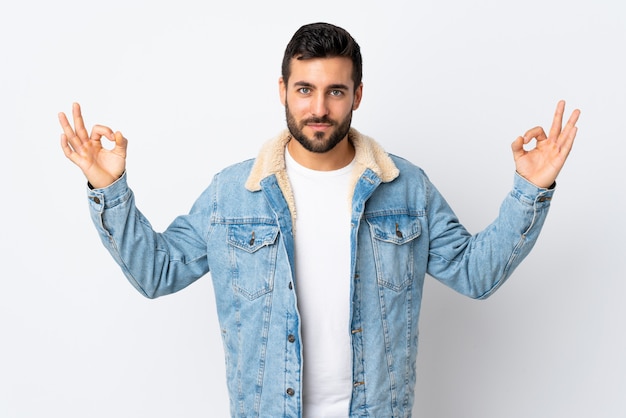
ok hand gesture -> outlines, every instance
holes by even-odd
[[[95,125],[89,136],[85,127],[79,104],[74,102],[72,110],[74,125],[74,130],[63,112],[59,113],[59,120],[63,130],[61,137],[61,146],[66,157],[80,168],[91,185],[95,188],[105,187],[113,183],[124,173],[127,145],[127,141],[119,131],[114,133],[111,129],[105,126]],[[114,147],[110,150],[103,147],[101,142],[102,136],[115,143]]]
[[[565,127],[561,126],[566,102],[560,101],[557,106],[552,125],[548,137],[542,127],[535,127],[516,139],[512,144],[512,149],[517,172],[526,179],[539,187],[547,188],[552,185],[563,166],[572,147],[577,131],[576,123],[581,112],[577,109],[573,111]],[[525,150],[524,145],[529,143],[532,139],[536,139],[536,147],[530,150]]]

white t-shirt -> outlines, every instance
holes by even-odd
[[[343,168],[332,171],[315,171],[299,165],[286,151],[286,167],[294,194],[296,210],[295,239],[295,287],[302,324],[303,362],[303,409],[305,417],[348,417],[352,390],[352,355],[350,331],[350,203],[348,199],[350,183],[354,162]]]

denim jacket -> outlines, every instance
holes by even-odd
[[[103,242],[134,287],[146,297],[153,298],[181,290],[210,271],[214,289],[224,349],[231,414],[236,417],[298,417],[302,415],[302,350],[300,320],[295,289],[299,282],[294,273],[294,220],[297,214],[284,163],[284,148],[290,138],[287,130],[265,144],[258,157],[229,167],[217,174],[187,215],[177,217],[163,233],[157,233],[137,208],[125,174],[108,188],[88,190],[91,215]],[[516,174],[512,191],[504,198],[498,218],[483,231],[473,236],[461,225],[452,210],[422,170],[403,159],[387,154],[371,139],[352,129],[348,135],[356,150],[351,213],[351,324],[346,331],[352,338],[353,386],[350,417],[410,417],[414,401],[419,312],[426,273],[462,294],[478,299],[489,296],[503,283],[533,247],[546,216],[553,189],[540,189]]]

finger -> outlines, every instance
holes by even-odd
[[[557,105],[553,120],[552,125],[549,132],[549,138],[558,138],[562,128],[562,123],[565,106],[565,100],[560,100]]]
[[[80,139],[84,141],[89,139],[87,130],[85,127],[84,121],[79,103],[74,103],[72,109],[75,130],[77,135]]]
[[[61,134],[61,139],[60,143],[63,151],[67,158],[69,156],[73,151],[69,145],[67,137],[65,134]]]
[[[581,113],[579,109],[575,109],[570,116],[570,117],[567,122],[564,129],[571,129],[575,127]]]
[[[77,155],[75,151],[68,141],[68,137],[65,134],[61,134],[61,147],[64,154],[67,158],[76,163],[75,159]]]
[[[534,138],[538,141],[542,141],[547,139],[547,137],[544,130],[540,125],[529,130],[523,135],[525,145],[529,142]]]
[[[115,141],[114,134],[112,130],[109,127],[101,125],[95,125],[92,129],[92,131],[90,137],[91,140],[100,140],[103,136],[107,138],[111,141]]]
[[[513,156],[515,160],[520,157],[524,155],[526,152],[524,149],[524,145],[526,142],[525,138],[522,136],[518,136],[513,142],[511,145],[512,153],[513,151]]]
[[[116,131],[114,135],[115,139],[115,150],[123,156],[127,155],[126,154],[127,145],[128,141],[127,140],[122,134],[120,131]]]
[[[572,142],[575,137],[577,130],[576,124],[580,115],[580,110],[576,109],[572,113],[561,133],[557,140],[557,145],[562,146],[567,142]]]
[[[574,127],[567,133],[569,134],[563,136],[559,145],[559,151],[566,159],[569,154],[572,148],[577,132],[578,128]]]
[[[74,151],[75,150],[82,146],[82,142],[80,138],[76,134],[74,130],[70,124],[65,113],[61,112],[58,115],[60,123],[63,129],[63,134],[67,143],[68,141]]]
[[[58,118],[64,133],[69,137],[75,135],[74,131],[68,120],[66,115],[62,112],[58,113]]]

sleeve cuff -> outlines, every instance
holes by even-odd
[[[532,205],[536,204],[546,206],[549,204],[554,194],[556,186],[556,181],[548,188],[541,188],[532,183],[516,172],[514,177],[513,192],[513,196],[519,200],[527,204]]]
[[[129,190],[127,183],[126,170],[120,178],[107,187],[101,188],[93,188],[92,184],[88,184],[87,196],[92,210],[101,211],[105,208],[108,208],[116,205],[125,200],[126,196],[128,196]]]

